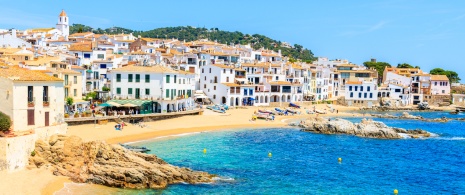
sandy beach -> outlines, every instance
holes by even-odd
[[[259,120],[251,121],[253,113],[259,109],[263,109],[274,110],[274,107],[252,107],[240,108],[228,110],[226,114],[220,114],[207,110],[201,115],[194,115],[150,122],[146,122],[147,127],[142,128],[136,125],[126,125],[122,131],[118,131],[114,129],[115,122],[110,122],[105,125],[95,125],[91,124],[74,126],[69,126],[67,135],[75,135],[80,137],[85,141],[104,140],[110,143],[123,143],[143,140],[155,138],[163,136],[170,136],[188,133],[224,130],[236,128],[253,128],[274,127],[279,128],[287,125],[286,120],[316,116],[315,114],[306,114],[305,110],[312,110],[313,106],[306,106],[296,110],[302,113],[291,116],[277,116],[274,121]],[[52,194],[62,188],[66,182],[71,182],[65,177],[54,176],[50,170],[33,168],[9,173],[0,173],[8,176],[4,177],[0,177],[0,194]],[[362,116],[359,114],[349,112],[360,109],[353,107],[343,107],[334,105],[332,106],[340,112],[338,113],[321,114],[320,116],[337,116],[341,117],[356,116]],[[327,105],[322,104],[314,106],[319,110],[329,109]]]

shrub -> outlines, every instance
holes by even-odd
[[[72,97],[68,97],[67,99],[66,97],[66,105],[70,106],[73,105],[74,101]]]
[[[1,112],[0,113],[0,131],[8,131],[10,129],[11,125],[11,120],[9,116]]]
[[[36,154],[35,150],[34,149],[31,153],[31,155],[33,158]]]
[[[110,88],[105,86],[103,88],[102,86],[102,91],[110,91]]]

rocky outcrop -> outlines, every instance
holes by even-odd
[[[212,182],[213,175],[203,172],[194,171],[187,168],[183,168],[171,165],[154,155],[132,152],[118,145],[110,145],[102,141],[83,142],[81,138],[74,136],[67,137],[67,136],[55,135],[47,142],[39,140],[36,144],[34,155],[30,159],[30,164],[40,167],[46,165],[50,165],[53,169],[54,175],[61,175],[70,177],[74,182],[99,184],[112,187],[131,188],[137,189],[146,188],[164,188],[170,184],[174,184],[183,182],[193,184],[199,183]]]
[[[430,119],[426,119],[421,116],[410,115],[409,113],[405,112],[403,112],[401,116],[396,116],[385,113],[386,114],[371,114],[372,117],[380,118],[399,119],[400,119],[419,120],[427,122],[448,122],[452,120],[452,119],[444,117],[440,118]]]
[[[342,134],[353,135],[361,137],[373,138],[386,139],[399,139],[404,137],[403,135],[409,136],[413,138],[425,137],[429,137],[431,133],[421,130],[406,130],[401,128],[389,127],[383,123],[371,120],[362,119],[361,123],[353,123],[347,120],[337,118],[333,120],[319,117],[315,118],[310,118],[300,124],[303,129],[302,130],[316,133],[327,134]]]
[[[403,112],[401,116],[398,118],[403,119],[410,119],[419,120],[424,119],[422,118],[424,117],[411,115],[407,112]]]

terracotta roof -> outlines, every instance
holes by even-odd
[[[128,65],[121,68],[111,70],[113,71],[111,72],[143,72],[162,73],[169,73],[188,74],[195,74],[193,73],[189,73],[191,72],[173,70],[173,69],[159,65],[147,66],[140,66],[132,65]]]
[[[67,15],[65,11],[63,9],[59,16],[65,16],[66,18]]]
[[[234,69],[234,66],[229,66],[222,64],[212,64],[212,66],[214,66],[227,69]]]
[[[448,77],[445,75],[431,75],[431,80],[442,81],[449,81]]]
[[[86,69],[84,68],[76,65],[72,65],[71,68],[71,69],[84,70]]]
[[[86,37],[84,36],[89,36],[95,33],[89,32],[83,32],[81,33],[75,33],[68,36],[70,37],[83,36]]]
[[[62,82],[63,80],[60,79],[46,74],[40,71],[36,71],[30,70],[23,68],[18,67],[20,66],[10,66],[7,68],[1,68],[0,71],[0,77],[1,77],[17,81],[58,81]]]
[[[293,84],[287,81],[275,81],[273,82],[269,82],[270,85],[291,85]]]
[[[350,81],[346,82],[346,84],[362,84],[362,82],[360,81]]]
[[[70,46],[69,51],[80,51],[91,52],[92,50],[92,44],[89,42],[85,43],[75,43]]]
[[[241,86],[241,85],[234,83],[220,83],[222,84],[229,87],[236,87]]]
[[[79,75],[82,73],[69,69],[58,69],[54,72],[65,74],[79,74]]]

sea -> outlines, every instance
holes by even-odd
[[[219,175],[215,182],[195,185],[183,184],[172,185],[162,190],[134,190],[111,188],[94,185],[69,183],[55,194],[125,194],[129,195],[146,194],[393,194],[395,189],[400,194],[465,194],[465,122],[453,121],[447,123],[425,122],[414,120],[374,119],[390,126],[411,129],[423,129],[433,133],[433,137],[425,139],[411,139],[389,140],[373,139],[344,135],[327,135],[304,132],[297,128],[271,128],[233,129],[224,131],[206,132],[148,140],[131,144],[150,148],[152,153],[172,164]],[[465,114],[453,115],[446,112],[409,112],[413,115],[420,115],[426,118],[439,118],[444,116],[450,118],[464,118]],[[354,122],[359,122],[362,118],[346,118]],[[389,114],[400,115],[402,112],[389,112]]]

